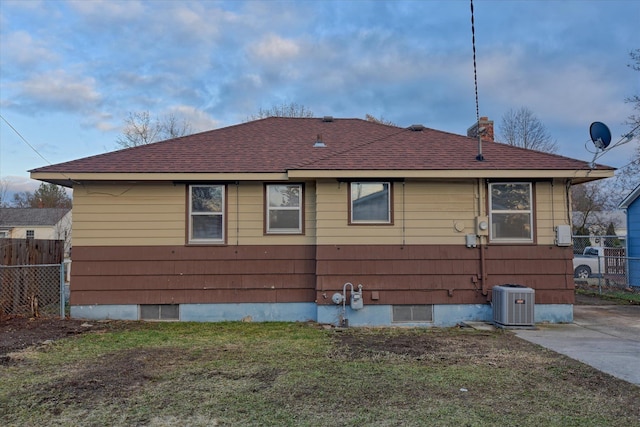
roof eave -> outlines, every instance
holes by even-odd
[[[98,181],[105,182],[165,182],[182,181],[187,182],[210,181],[263,181],[288,180],[287,173],[264,172],[222,173],[95,173],[83,172],[79,173],[59,172],[31,172],[30,177],[32,179],[56,184],[71,188],[75,185],[79,185],[85,182],[94,182]]]
[[[231,173],[90,173],[86,172],[78,173],[56,172],[31,172],[31,178],[71,188],[84,182],[171,182],[232,181],[284,181],[294,179],[353,178],[422,178],[426,179],[461,178],[546,179],[552,178],[561,179],[568,179],[573,184],[577,184],[612,177],[615,172],[611,169],[577,170],[573,169],[567,170],[522,170],[496,169],[470,170],[466,169],[428,170],[350,170],[340,169],[330,170],[293,169],[286,172],[253,172]]]
[[[577,184],[612,177],[614,173],[613,169],[579,170],[572,169],[568,170],[509,170],[505,169],[493,170],[463,170],[450,169],[446,170],[288,170],[289,179],[339,178],[439,178],[489,178],[520,179],[546,179],[553,178],[570,180],[572,184]]]
[[[640,198],[640,185],[639,185],[623,200],[622,201],[618,206],[618,208],[623,209],[627,209],[639,196]]]

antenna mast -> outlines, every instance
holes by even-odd
[[[470,0],[471,16],[472,43],[473,53],[473,62],[474,76],[475,92],[476,114],[477,131],[478,143],[478,154],[476,157],[476,161],[483,161],[484,157],[482,153],[482,141],[480,125],[479,105],[478,88],[477,72],[476,57],[475,36],[474,17],[474,13],[473,0]]]

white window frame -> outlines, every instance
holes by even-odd
[[[194,184],[188,186],[188,243],[193,243],[197,244],[206,243],[210,244],[212,243],[217,244],[224,243],[226,238],[226,186],[222,184]],[[220,212],[192,212],[192,203],[193,189],[201,187],[219,187],[221,190],[221,207]],[[221,238],[193,238],[193,218],[196,216],[221,216]]]
[[[304,196],[304,184],[279,183],[265,184],[265,229],[267,234],[303,234],[303,218]],[[270,201],[270,189],[277,186],[298,187],[299,191],[299,195],[298,206],[276,206],[272,207]],[[270,224],[270,213],[273,211],[298,211],[298,228],[272,228]]]
[[[358,225],[361,224],[383,224],[388,225],[393,223],[392,208],[392,182],[388,181],[355,181],[349,183],[349,223]],[[370,220],[354,219],[354,199],[353,195],[354,187],[358,185],[386,185],[387,191],[387,220]]]
[[[27,229],[26,232],[26,239],[35,239],[35,230],[33,229]]]
[[[496,182],[489,184],[488,192],[489,208],[490,240],[497,243],[534,243],[534,210],[533,187],[532,182]],[[494,209],[493,204],[493,187],[498,185],[524,185],[528,186],[529,192],[529,209]],[[513,237],[497,237],[493,219],[494,214],[529,214],[529,224],[530,234],[529,238]]]

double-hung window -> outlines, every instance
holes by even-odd
[[[350,217],[349,219],[351,224],[392,224],[391,197],[391,182],[350,182]]]
[[[303,184],[269,184],[265,186],[266,200],[266,234],[299,234],[303,233]]]
[[[189,243],[224,243],[225,239],[225,189],[224,185],[189,185]]]
[[[493,242],[533,242],[533,214],[532,187],[531,183],[493,183],[489,185],[490,199],[490,220],[491,228],[490,237]]]

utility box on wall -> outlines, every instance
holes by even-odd
[[[507,284],[493,287],[492,292],[493,320],[497,327],[534,327],[535,290],[518,284]]]

